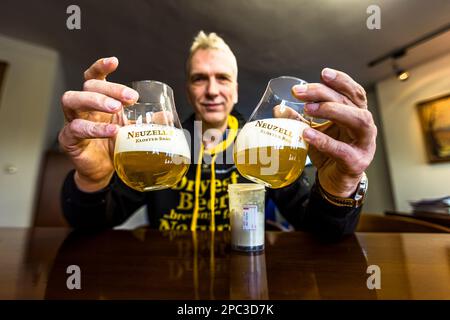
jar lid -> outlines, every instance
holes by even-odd
[[[265,190],[265,186],[261,184],[251,183],[237,183],[235,184],[229,184],[228,187],[228,191],[231,192],[244,192],[261,191]]]

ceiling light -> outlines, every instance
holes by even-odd
[[[397,74],[397,78],[401,81],[406,81],[409,77],[409,73],[407,71],[403,71]]]
[[[406,81],[409,77],[409,72],[406,70],[401,68],[397,65],[396,60],[393,60],[392,67],[395,75],[397,76],[398,80],[402,81]]]

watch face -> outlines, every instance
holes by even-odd
[[[357,192],[355,196],[355,201],[362,201],[364,198],[366,194],[368,187],[368,179],[365,173],[363,173],[363,175],[359,184]],[[359,204],[358,205],[359,207]]]

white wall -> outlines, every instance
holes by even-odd
[[[426,157],[424,141],[420,125],[416,103],[434,97],[450,93],[450,53],[414,68],[410,70],[410,78],[404,82],[400,82],[394,76],[377,84],[377,93],[384,132],[384,139],[387,151],[388,163],[392,180],[394,197],[397,210],[410,211],[408,200],[417,200],[422,198],[435,197],[450,195],[450,163],[429,164]]]
[[[0,226],[29,226],[32,222],[32,214],[35,197],[35,192],[43,150],[51,144],[56,128],[57,117],[49,110],[57,110],[55,95],[55,88],[61,87],[60,82],[62,78],[60,71],[58,54],[54,51],[9,38],[0,36],[0,60],[8,61],[9,65],[5,78],[0,104]],[[5,169],[9,166],[13,166],[17,168],[16,174],[8,174]]]
[[[379,108],[377,98],[374,90],[367,90],[368,105],[378,129],[377,142],[377,149],[372,163],[366,171],[369,181],[369,186],[367,196],[363,208],[363,213],[379,214],[383,214],[386,210],[390,210],[394,209],[391,183],[386,158],[386,150],[382,132],[382,127],[379,114]]]

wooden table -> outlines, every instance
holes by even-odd
[[[411,213],[403,212],[391,211],[387,211],[384,213],[388,216],[394,216],[410,218],[421,220],[425,221],[444,226],[450,228],[450,215],[446,214],[442,214],[427,212],[421,212]]]
[[[164,233],[147,229],[139,229],[132,231],[105,231],[100,233],[82,234],[63,228],[42,228],[26,229],[0,228],[0,299],[222,299],[450,299],[450,234],[432,234],[358,233],[334,244],[323,243],[309,234],[297,232],[288,233],[266,232],[266,251],[259,255],[243,255],[230,251],[230,232]],[[378,265],[381,272],[381,289],[368,289],[367,280],[370,275],[367,271],[369,265]],[[67,279],[75,274],[66,272],[71,265],[79,266],[81,273],[80,281],[81,289],[68,290]]]

